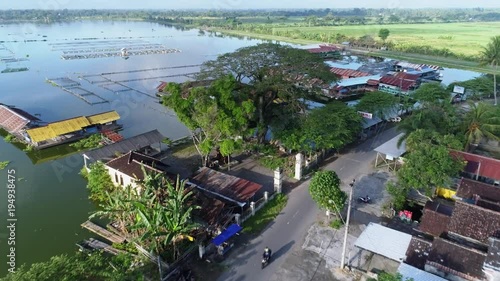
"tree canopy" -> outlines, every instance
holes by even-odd
[[[397,171],[398,182],[401,187],[406,190],[414,189],[423,193],[427,196],[431,196],[435,187],[444,186],[450,183],[451,177],[458,176],[459,172],[463,169],[463,162],[450,156],[449,149],[461,149],[462,143],[456,139],[454,135],[442,135],[436,132],[421,130],[419,129],[409,135],[406,142],[406,146],[407,152],[404,157],[404,165]]]
[[[239,137],[245,134],[255,110],[254,104],[248,97],[242,89],[242,85],[237,82],[231,75],[226,75],[217,79],[208,87],[198,87],[185,89],[182,84],[170,83],[167,88],[169,95],[164,97],[163,104],[174,110],[181,122],[185,124],[191,131],[192,138],[198,152],[202,158],[203,165],[207,166],[208,156],[211,151],[222,142]]]
[[[478,103],[469,103],[470,109],[465,113],[462,126],[462,131],[466,140],[465,148],[468,150],[471,145],[478,145],[481,141],[486,139],[493,140],[500,140],[500,111],[498,108],[483,102]]]
[[[390,34],[390,30],[385,28],[383,28],[379,30],[378,36],[385,42],[387,38],[388,38]]]
[[[340,189],[341,182],[337,174],[333,171],[319,171],[314,174],[311,181],[309,188],[309,192],[312,198],[319,206],[321,208],[329,210],[333,210],[338,212],[342,209],[347,198],[347,194]]]
[[[366,112],[371,113],[379,118],[386,119],[390,114],[399,110],[398,102],[398,98],[391,94],[378,91],[368,93],[360,99],[360,102],[356,106],[357,110]]]
[[[480,58],[481,64],[486,65],[490,65],[496,69],[497,69],[500,64],[500,35],[491,38],[491,40],[482,50]],[[497,92],[496,73],[493,76],[493,80],[494,105],[497,105]]]
[[[89,190],[89,198],[95,201],[100,202],[106,200],[106,192],[111,192],[115,187],[108,172],[103,163],[98,161],[90,165],[90,170],[87,174],[87,178],[88,182],[87,187]]]
[[[2,281],[51,281],[55,280],[62,281],[71,281],[75,280],[88,281],[134,281],[145,280],[142,273],[137,269],[130,268],[132,261],[130,258],[122,255],[109,257],[99,252],[95,252],[89,255],[82,253],[77,253],[74,255],[60,255],[52,257],[49,261],[32,264],[30,267],[24,265],[17,269],[15,273],[10,273],[5,277],[0,279]]]
[[[322,83],[330,83],[336,79],[335,75],[330,72],[329,68],[320,57],[305,50],[293,48],[289,46],[271,43],[264,43],[253,46],[241,48],[232,53],[228,53],[220,56],[215,60],[206,62],[202,65],[198,80],[215,79],[229,75],[234,76],[237,83],[245,83],[248,87],[249,97],[253,100],[256,111],[256,119],[259,129],[259,139],[263,139],[272,120],[290,112],[298,112],[306,108],[300,98],[319,89]]]
[[[422,103],[433,103],[439,101],[445,102],[449,102],[451,97],[449,91],[438,83],[423,83],[413,94],[413,98]]]

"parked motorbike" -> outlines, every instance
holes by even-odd
[[[264,255],[262,261],[262,269],[264,268],[270,263],[271,257],[270,255]]]
[[[360,203],[367,203],[367,204],[371,202],[371,198],[368,196],[364,197],[359,197],[358,200]]]

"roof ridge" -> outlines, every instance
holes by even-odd
[[[106,164],[108,164],[120,159],[126,156],[133,151],[130,151],[126,153],[114,158],[111,160],[105,163]]]

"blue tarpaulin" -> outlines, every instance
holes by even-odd
[[[212,240],[212,242],[215,246],[219,246],[241,230],[243,228],[242,227],[236,224],[233,224],[231,225],[219,235]]]

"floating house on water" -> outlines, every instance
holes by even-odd
[[[0,104],[0,127],[9,133],[15,136],[20,139],[23,139],[22,135],[22,131],[29,128],[40,126],[42,123],[42,121],[36,117],[22,110],[15,107],[2,104]]]
[[[42,149],[66,143],[73,142],[99,132],[106,130],[116,130],[122,127],[115,122],[121,117],[116,111],[111,111],[89,116],[81,116],[50,123],[44,126],[26,129],[22,133],[24,140],[37,149]]]
[[[421,79],[419,75],[410,74],[405,72],[392,72],[387,74],[380,78],[379,83],[378,90],[384,92],[396,95],[402,94],[406,95],[413,91],[419,87],[421,83]]]

